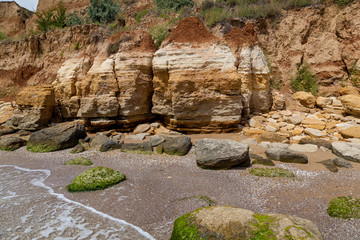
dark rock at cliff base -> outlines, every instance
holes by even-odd
[[[170,155],[176,155],[183,156],[187,154],[190,150],[192,145],[191,142],[191,138],[187,136],[167,136],[163,138],[165,138],[165,141],[161,144],[163,148],[163,152]]]
[[[46,128],[31,134],[27,146],[27,150],[34,152],[50,152],[70,148],[76,146],[78,143],[79,139],[82,139],[86,137],[85,127],[81,124],[76,122],[65,122],[67,123],[62,123],[52,127]]]
[[[26,145],[27,141],[21,138],[15,137],[4,137],[0,139],[0,150],[9,151],[13,151],[21,147]]]

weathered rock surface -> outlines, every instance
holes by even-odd
[[[334,165],[338,167],[349,168],[353,168],[352,164],[348,161],[342,158],[335,158],[334,160],[333,158]]]
[[[338,156],[350,161],[359,162],[360,162],[360,144],[353,143],[339,142],[336,142],[332,143],[332,152]]]
[[[91,149],[94,149],[99,150],[102,145],[111,140],[110,138],[103,133],[99,133],[97,134],[93,137],[91,139],[89,144]]]
[[[356,95],[347,95],[342,97],[341,98],[341,102],[343,106],[346,113],[356,116],[360,116],[360,96]]]
[[[120,149],[122,145],[117,142],[111,139],[103,143],[100,147],[99,151],[102,152],[106,152],[112,150]]]
[[[17,105],[13,115],[7,122],[8,125],[16,129],[35,130],[39,129],[46,126],[49,122],[52,116],[54,105],[55,107],[55,97],[54,92],[51,86],[47,85],[41,85],[37,86],[31,86],[26,88],[20,92],[16,96],[16,101]]]
[[[126,143],[122,144],[121,149],[123,151],[134,151],[147,152],[151,152],[153,151],[152,146],[150,142],[144,142],[142,143]]]
[[[183,156],[187,154],[190,150],[192,145],[191,140],[191,138],[187,136],[164,136],[164,142],[160,144],[162,146],[164,154],[165,153],[171,155],[176,155]]]
[[[294,216],[279,214],[268,214],[256,213],[249,210],[226,206],[212,206],[210,207],[201,208],[182,216],[175,220],[174,226],[171,239],[189,239],[193,238],[212,239],[223,239],[227,240],[234,239],[255,239],[256,234],[262,234],[262,231],[267,230],[267,236],[276,239],[313,239],[319,240],[324,239],[316,225],[312,222],[308,220]]]
[[[339,93],[341,95],[359,95],[359,93],[356,88],[351,86],[346,86],[348,87],[344,87],[340,88]]]
[[[280,153],[279,160],[282,162],[290,163],[294,163],[307,164],[308,162],[308,157],[304,154],[287,151],[284,151]]]
[[[64,6],[69,12],[85,8],[90,5],[90,0],[62,0]],[[58,5],[59,1],[55,0],[39,0],[38,3],[36,11],[46,11],[55,7]]]
[[[212,169],[223,169],[230,168],[234,166],[241,166],[246,167],[250,165],[249,150],[249,145],[243,144],[230,140],[222,140],[208,139],[206,138],[201,140],[196,141],[195,145],[196,157],[196,161],[198,166],[203,168]]]
[[[345,129],[342,129],[340,132],[341,135],[345,138],[360,138],[360,126],[352,126]]]
[[[4,123],[13,116],[13,113],[14,109],[12,105],[13,104],[9,102],[3,103],[0,102],[0,125]]]
[[[318,146],[313,144],[293,144],[289,146],[289,150],[291,151],[298,152],[316,152],[318,150]]]
[[[1,138],[0,139],[0,150],[8,151],[12,151],[16,150],[21,147],[26,145],[27,141],[21,138],[17,137],[3,137]]]
[[[0,126],[0,136],[11,134],[15,132],[16,131],[12,128],[4,127]]]
[[[316,98],[310,93],[308,92],[301,91],[294,93],[292,97],[294,100],[298,100],[302,105],[308,108],[314,108],[316,102]]]
[[[32,12],[20,6],[14,1],[5,1],[7,2],[2,1],[1,3],[0,1],[0,31],[4,33],[9,37],[18,37],[22,34],[24,34],[26,29],[26,25],[25,24],[27,19],[32,16]]]
[[[324,147],[328,149],[332,149],[332,146],[330,142],[325,140],[326,139],[310,138],[303,138],[299,140],[299,144],[312,144],[317,145],[320,149],[320,147]]]
[[[43,129],[38,131],[31,134],[29,140],[27,144],[27,150],[34,152],[50,152],[69,148],[73,147],[77,145],[79,140],[86,137],[85,126],[76,122],[65,122],[67,123],[62,123],[55,126]]]
[[[116,124],[125,129],[147,120],[151,119],[151,96],[153,91],[152,84],[152,59],[156,48],[151,38],[147,33],[140,31],[133,32],[123,32],[113,36],[107,40],[106,48],[102,52],[98,54],[93,63],[90,58],[85,56],[66,61],[58,72],[56,81],[53,82],[56,100],[59,104],[59,108],[62,118],[76,118],[78,117],[87,119],[108,118],[116,118]]]
[[[254,37],[254,32],[249,33],[239,29],[234,29],[225,36],[226,42],[222,41],[210,34],[198,18],[193,17],[182,19],[169,38],[163,42],[162,47],[156,52],[153,60],[154,82],[153,108],[151,112],[164,116],[169,129],[200,132],[213,131],[218,129],[229,130],[237,129],[244,108],[247,115],[251,110],[260,112],[269,110],[271,106],[271,96],[269,92],[269,71],[264,54],[258,46],[251,45]],[[248,32],[253,29],[249,27]]]

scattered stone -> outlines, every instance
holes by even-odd
[[[334,165],[338,167],[347,168],[353,168],[352,164],[348,161],[342,158],[335,158],[334,160],[333,158]]]
[[[280,156],[282,152],[287,152],[287,150],[286,149],[271,147],[273,148],[268,148],[265,152],[266,156],[271,160],[278,161],[280,161]]]
[[[324,139],[311,138],[307,137],[304,137],[300,139],[299,144],[312,144],[317,145],[320,149],[320,147],[324,147],[328,149],[332,149],[332,144]]]
[[[117,133],[116,132],[113,128],[112,130],[110,130],[106,132],[104,132],[105,135],[109,137]]]
[[[294,93],[292,97],[295,100],[299,100],[302,105],[308,108],[314,108],[316,102],[316,98],[310,93],[308,92],[301,91]]]
[[[275,111],[276,110],[281,110],[285,108],[285,98],[283,94],[279,91],[275,90],[272,90],[272,96],[273,102],[271,110]]]
[[[339,142],[333,142],[332,145],[332,152],[336,155],[350,161],[359,162],[360,162],[360,144],[353,143]]]
[[[268,166],[275,166],[275,165],[270,159],[261,157],[261,156],[254,154],[250,154],[250,158],[253,159],[252,163],[253,165],[258,164]]]
[[[273,120],[274,119],[278,119],[282,117],[278,114],[276,113],[272,115]]]
[[[164,152],[163,147],[162,145],[157,145],[159,146],[156,146],[155,150],[158,154],[162,154]]]
[[[316,119],[307,118],[302,121],[302,125],[307,128],[311,128],[321,130],[325,129],[326,124],[323,121]]]
[[[31,132],[24,130],[20,130],[16,133],[20,136],[27,136],[31,134]]]
[[[283,151],[281,152],[280,153],[279,160],[282,162],[290,163],[294,163],[307,164],[308,162],[308,157],[304,154],[287,151]]]
[[[352,197],[353,196],[344,196],[340,197],[337,197],[332,199],[327,210],[327,213],[332,217],[340,218],[345,219],[354,218],[359,219],[360,217],[360,199]]]
[[[346,86],[348,87],[344,87],[340,88],[339,93],[339,94],[343,96],[346,95],[359,95],[359,94],[356,88],[351,86]]]
[[[125,175],[122,173],[106,167],[97,166],[87,170],[78,175],[71,184],[67,186],[67,191],[72,192],[91,191],[104,189],[116,184],[126,179]]]
[[[78,144],[69,152],[75,154],[76,153],[80,153],[85,151],[85,149],[82,144]]]
[[[157,122],[153,123],[152,123],[149,125],[155,129],[159,128],[160,126],[161,125]]]
[[[310,239],[319,240],[324,239],[316,225],[312,222],[308,220],[293,216],[281,214],[274,214],[256,213],[249,210],[226,206],[211,206],[198,209],[182,216],[175,220],[171,238],[175,240],[180,239],[220,239],[219,236],[223,239]]]
[[[263,133],[265,133],[265,131],[260,129],[246,128],[245,127],[242,131],[245,136],[252,137],[259,135]]]
[[[149,124],[141,124],[137,126],[133,132],[135,135],[138,134],[147,132],[150,128],[152,126]]]
[[[321,96],[317,98],[316,101],[316,105],[322,108],[328,107],[328,106],[332,104],[333,100],[331,98],[321,97]]]
[[[277,133],[267,132],[265,133],[263,133],[259,136],[258,141],[261,142],[267,141],[270,142],[282,142],[286,140],[287,140],[287,138]]]
[[[155,147],[159,145],[165,141],[165,140],[162,136],[158,135],[153,135],[155,136],[151,136],[149,139],[149,141],[153,147]]]
[[[344,129],[341,130],[340,133],[342,136],[342,137],[347,138],[360,138],[360,126],[351,126],[351,127]]]
[[[306,128],[304,131],[304,132],[312,137],[319,138],[327,136],[327,133],[321,131],[317,129],[310,128]]]
[[[26,145],[27,141],[21,138],[17,137],[2,137],[4,138],[0,138],[0,150],[9,151],[13,151],[18,149],[21,147]]]
[[[118,143],[118,142],[111,139],[109,139],[109,140],[103,143],[100,147],[99,151],[101,152],[105,152],[113,150],[119,149],[121,148],[121,144]]]
[[[126,143],[122,144],[121,149],[122,151],[129,152],[127,151],[131,152],[148,153],[152,152],[153,151],[152,146],[150,142],[144,142],[142,143]]]
[[[90,143],[90,148],[93,149],[99,150],[102,145],[106,142],[110,140],[110,138],[103,133],[98,133],[93,137],[91,138]]]
[[[161,145],[162,145],[164,153],[171,155],[176,155],[183,156],[187,154],[190,150],[192,145],[191,142],[191,138],[187,136],[164,136],[165,140]]]
[[[254,117],[250,119],[249,122],[249,126],[253,128],[261,128],[263,124],[263,121]]]
[[[230,168],[234,166],[239,166],[246,167],[250,165],[249,150],[249,146],[244,144],[239,143],[231,140],[224,140],[208,139],[206,138],[201,140],[196,141],[195,145],[196,155],[196,161],[198,166],[202,168],[211,169],[225,169]]]
[[[288,144],[275,142],[276,143],[271,143],[269,146],[269,148],[279,148],[287,150],[289,147],[289,145]]]
[[[316,152],[318,150],[318,146],[313,144],[293,144],[291,145],[290,145],[289,149],[290,151],[299,152]]]
[[[132,135],[126,135],[125,138],[127,140],[136,140],[141,141],[145,139],[145,137],[150,135],[150,133],[138,133],[140,134]]]
[[[118,133],[118,134],[112,137],[113,140],[119,142],[120,141],[122,137],[122,133]]]
[[[288,170],[280,168],[251,168],[249,171],[250,174],[261,177],[295,177],[295,175],[291,172]]]
[[[93,162],[90,160],[86,158],[82,157],[80,157],[70,160],[67,161],[63,164],[66,165],[84,165],[86,166],[93,165]]]
[[[321,161],[320,163],[325,166],[328,170],[335,173],[338,172],[338,168],[335,165],[333,161],[334,160],[323,160],[325,161]]]
[[[256,145],[257,143],[256,139],[250,138],[242,140],[241,139],[240,143],[250,145],[251,144],[252,145]]]
[[[52,127],[46,128],[31,134],[29,140],[27,144],[27,150],[34,152],[50,152],[70,148],[75,146],[78,144],[78,140],[86,137],[85,126],[76,122],[65,122],[67,123],[62,123]]]
[[[268,132],[276,132],[277,130],[275,127],[268,125],[266,127],[265,125],[265,130]]]
[[[261,142],[259,145],[265,148],[268,148],[270,144],[270,142]]]

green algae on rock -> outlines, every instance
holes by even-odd
[[[332,199],[327,210],[327,212],[331,217],[335,217],[344,219],[355,218],[360,218],[360,199],[352,197],[353,196],[343,196],[341,197],[337,197]]]
[[[319,240],[323,239],[321,234],[316,225],[310,221],[305,219],[293,216],[280,214],[262,214],[253,212],[249,210],[226,206],[211,206],[198,209],[192,212],[186,214],[176,219],[172,233],[171,240],[185,239],[189,240],[225,239],[223,240],[238,239],[265,240],[296,239],[314,239]]]
[[[105,167],[98,166],[87,170],[78,175],[71,184],[67,186],[67,191],[72,192],[91,191],[104,189],[111,186],[116,184],[126,179],[125,175],[118,171]]]
[[[90,160],[86,158],[82,157],[77,157],[79,158],[72,159],[65,162],[64,165],[84,165],[88,166],[93,164],[94,163]]]
[[[261,177],[295,177],[295,175],[291,172],[288,170],[280,168],[253,168],[249,170],[249,172],[250,174]]]

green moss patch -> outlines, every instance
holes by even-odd
[[[280,168],[251,168],[249,172],[250,174],[261,177],[295,177],[295,175],[291,172],[288,170]]]
[[[87,170],[78,175],[71,184],[67,186],[67,190],[71,192],[91,191],[104,189],[111,186],[116,184],[126,179],[125,175],[118,171],[109,168],[97,166]]]
[[[340,197],[337,197],[331,200],[329,206],[327,210],[327,213],[332,217],[336,217],[344,219],[355,218],[360,218],[360,199],[352,197],[353,196],[344,196]]]
[[[28,144],[27,147],[27,151],[34,152],[44,153],[45,152],[51,152],[56,151],[60,148],[58,146],[49,144],[47,145],[32,145]]]
[[[270,229],[270,225],[275,222],[275,219],[267,215],[264,215],[256,213],[253,216],[256,221],[256,222],[252,224],[254,229],[251,232],[251,240],[277,240],[277,238],[274,232]]]
[[[174,223],[174,226],[170,240],[206,240],[200,236],[198,231],[198,227],[193,223],[193,219],[191,216],[191,212],[187,214],[182,216],[176,219]]]
[[[84,165],[88,166],[93,164],[94,163],[90,160],[86,158],[82,157],[77,157],[79,158],[72,159],[65,162],[64,165]]]

